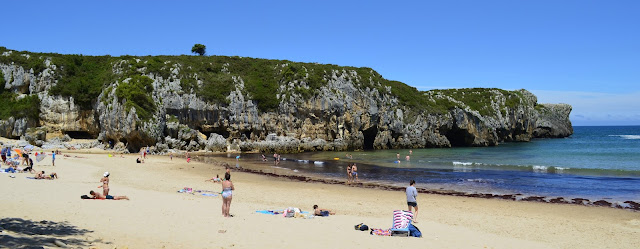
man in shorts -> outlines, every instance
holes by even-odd
[[[416,219],[417,219],[418,212],[417,195],[417,190],[414,186],[415,184],[415,180],[411,180],[410,182],[410,186],[406,188],[406,192],[408,208],[408,211],[412,211],[412,207],[415,208],[414,216],[413,218],[413,222],[417,223]]]

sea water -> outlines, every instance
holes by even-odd
[[[520,194],[524,196],[536,196],[574,198],[584,198],[592,200],[623,201],[640,201],[640,126],[599,126],[595,127],[575,126],[573,136],[556,139],[535,139],[530,142],[503,143],[493,147],[436,148],[422,149],[413,149],[408,162],[405,157],[410,154],[409,149],[344,152],[319,152],[282,155],[284,159],[277,167],[294,170],[299,173],[329,178],[346,178],[346,167],[348,163],[357,163],[360,181],[402,186],[406,186],[412,178],[417,182],[417,186],[433,189],[450,190],[468,193],[501,194]],[[258,155],[248,155],[249,160],[253,157],[257,160]],[[348,158],[346,154],[351,154],[352,158]]]

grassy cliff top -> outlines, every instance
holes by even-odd
[[[389,93],[398,98],[401,105],[405,106],[411,116],[420,112],[435,113],[443,113],[455,107],[468,107],[484,115],[493,115],[490,103],[495,100],[496,93],[501,93],[508,100],[501,105],[509,107],[522,103],[520,92],[495,89],[459,89],[420,91],[401,82],[388,80],[371,68],[342,66],[326,64],[294,62],[285,60],[274,60],[232,56],[194,56],[188,55],[166,56],[122,56],[118,57],[104,56],[67,55],[51,53],[37,53],[11,50],[0,46],[0,64],[13,64],[32,71],[37,75],[48,68],[47,61],[55,66],[58,83],[50,89],[50,94],[73,97],[77,105],[86,110],[92,109],[100,93],[114,82],[132,78],[131,82],[119,85],[116,92],[121,99],[136,99],[130,105],[147,112],[153,111],[155,106],[151,101],[149,83],[144,75],[152,75],[166,79],[179,79],[183,93],[193,93],[208,102],[223,105],[229,103],[226,98],[235,88],[239,78],[244,82],[243,92],[253,100],[261,111],[274,111],[280,103],[277,94],[282,85],[294,86],[293,91],[306,99],[314,96],[321,87],[326,85],[329,80],[338,77],[351,81],[358,88],[378,89],[378,93]],[[130,93],[131,89],[145,89],[145,91]]]

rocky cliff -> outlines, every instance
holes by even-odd
[[[526,90],[508,91],[497,89],[459,89],[419,91],[402,83],[386,80],[372,69],[223,56],[95,57],[21,52],[0,48],[0,83],[4,84],[2,104],[10,109],[20,105],[27,96],[38,96],[37,109],[28,113],[5,113],[0,116],[0,136],[15,138],[27,135],[33,143],[41,143],[48,137],[66,134],[72,137],[95,138],[103,144],[113,144],[133,152],[148,144],[159,152],[175,149],[189,150],[285,152],[467,146],[494,146],[501,142],[526,141],[538,137],[566,137],[573,133],[569,117],[571,106],[564,104],[538,104],[535,96]],[[35,130],[47,132],[48,136],[29,135]]]

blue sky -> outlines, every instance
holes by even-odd
[[[388,79],[401,81],[422,90],[438,88],[493,87],[511,90],[525,88],[536,94],[540,103],[567,103],[573,106],[571,118],[574,125],[640,125],[640,10],[640,1],[343,1],[213,1],[7,1],[2,4],[3,31],[0,37],[0,46],[18,50],[95,55],[166,55],[189,54],[191,46],[196,43],[206,44],[209,55],[231,55],[365,67],[371,67]]]

